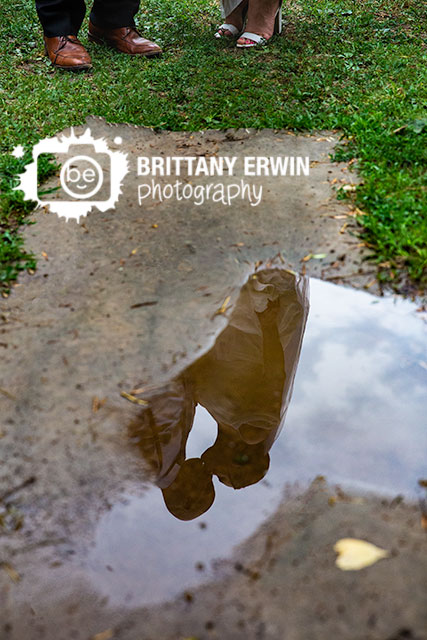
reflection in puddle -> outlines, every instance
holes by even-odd
[[[270,462],[269,451],[283,422],[291,391],[308,310],[307,283],[305,279],[297,279],[286,271],[274,270],[256,273],[244,287],[226,328],[220,335],[211,350],[169,385],[146,396],[149,405],[130,427],[130,433],[155,475],[156,483],[161,489],[166,506],[173,515],[182,520],[190,520],[199,516],[210,508],[215,498],[213,475],[230,488],[239,489],[259,482],[266,475]],[[186,443],[194,423],[196,405],[204,407],[217,424],[216,441],[197,458],[186,457]]]
[[[368,294],[312,280],[310,286],[310,311],[292,399],[286,417],[286,428],[272,445],[288,403],[306,310],[302,291],[294,294],[294,309],[299,308],[298,322],[289,332],[288,350],[272,348],[271,372],[276,371],[275,383],[269,387],[261,374],[256,385],[251,382],[252,367],[264,367],[264,355],[235,368],[226,368],[227,356],[233,363],[242,344],[228,328],[208,355],[187,371],[184,379],[152,398],[152,419],[171,428],[162,431],[165,440],[157,444],[155,437],[144,436],[144,417],[131,427],[141,451],[154,469],[157,483],[141,497],[128,496],[126,503],[116,504],[100,521],[87,562],[94,587],[118,604],[133,606],[165,601],[208,580],[218,559],[231,557],[235,548],[254,533],[277,510],[287,485],[305,486],[320,474],[350,490],[371,490],[382,495],[415,498],[418,478],[425,477],[425,453],[427,446],[425,423],[425,325],[411,302],[375,298]],[[186,458],[190,472],[197,467],[197,473],[183,476],[166,500],[176,517],[171,517],[160,491],[173,487]],[[197,402],[192,430],[182,419],[183,429],[173,427],[186,406],[191,419]],[[268,310],[281,337],[282,332],[277,305],[271,304]],[[262,329],[264,309],[251,308]],[[256,447],[255,465],[244,448]],[[192,483],[199,473],[206,485],[196,485],[193,493]],[[252,402],[250,415],[241,410],[245,402]],[[248,488],[234,491],[229,487],[252,483]],[[279,409],[276,397],[283,387],[283,400]],[[270,344],[278,346],[278,336],[272,332]],[[214,355],[223,341],[219,362]],[[248,327],[245,323],[238,328],[245,335]],[[271,458],[268,473],[260,480],[267,470],[267,455]],[[199,519],[186,520],[204,511]],[[258,392],[246,395],[247,388]],[[261,334],[247,332],[249,337]]]

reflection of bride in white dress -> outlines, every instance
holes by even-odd
[[[282,27],[282,19],[281,10],[282,0],[221,0],[221,10],[224,23],[220,26],[215,34],[216,39],[229,39],[238,38],[236,44],[237,48],[249,48],[266,45],[274,33],[281,33]]]

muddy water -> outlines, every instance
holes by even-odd
[[[310,311],[300,355],[299,351],[308,307],[305,283],[271,282],[261,279],[254,289],[244,291],[231,322],[210,353],[167,387],[143,394],[148,404],[137,421],[129,425],[129,435],[142,462],[152,470],[152,486],[143,497],[128,496],[100,519],[91,549],[85,563],[94,590],[108,597],[111,604],[133,607],[165,601],[212,578],[219,561],[232,555],[233,548],[251,535],[274,513],[287,491],[303,490],[318,474],[356,493],[370,491],[389,497],[399,494],[409,499],[417,498],[417,480],[426,475],[425,382],[425,323],[411,302],[374,298],[368,294],[312,280],[310,286]]]

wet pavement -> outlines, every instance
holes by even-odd
[[[288,137],[284,146],[296,155],[311,144],[315,161],[314,194],[298,188],[288,199],[272,200],[257,218],[219,215],[186,219],[186,208],[138,211],[126,200],[116,212],[90,214],[80,226],[37,211],[26,233],[26,245],[42,257],[35,276],[24,275],[8,300],[2,300],[0,334],[0,639],[152,640],[264,639],[425,640],[427,627],[425,490],[427,434],[425,429],[426,323],[412,302],[341,287],[313,278],[296,277],[290,268],[325,277],[360,262],[356,241],[339,232],[343,221],[324,214],[323,198],[328,212],[340,216],[348,206],[336,202],[328,176],[338,176],[344,167],[327,161],[336,140]],[[260,138],[252,132],[168,135],[163,141],[169,154],[179,147],[191,153],[241,145],[257,150]],[[391,556],[361,571],[343,572],[335,566],[334,544],[342,537],[363,538],[389,551]],[[115,126],[114,130],[136,154],[158,143],[155,132]],[[262,133],[267,149],[282,148],[284,132]],[[315,259],[301,262],[308,253],[328,253],[328,266]],[[96,120],[93,133],[105,134],[106,124]],[[369,284],[367,274],[353,285]]]
[[[284,638],[328,638],[332,632],[343,638],[425,638],[426,542],[418,500],[425,498],[419,480],[425,477],[425,322],[410,301],[380,298],[311,279],[310,310],[299,362],[298,355],[308,309],[307,283],[282,270],[262,271],[243,288],[226,328],[210,351],[169,383],[137,390],[135,397],[149,404],[136,406],[133,417],[121,414],[122,437],[129,443],[108,452],[109,475],[102,488],[91,482],[90,474],[80,478],[80,490],[94,506],[92,517],[75,510],[79,502],[70,465],[70,491],[64,502],[51,475],[44,481],[43,469],[54,464],[48,452],[33,466],[34,482],[3,500],[11,515],[23,517],[22,529],[3,531],[1,589],[5,638],[90,638],[99,632],[118,639],[187,638]],[[335,566],[334,542],[348,536],[366,539],[392,552],[391,559],[347,576]],[[70,435],[58,444],[75,467],[82,452],[82,442]],[[98,430],[89,447],[95,464],[111,434]],[[19,442],[15,453],[30,459],[36,438],[27,437],[25,448]],[[106,404],[94,414],[102,425]],[[45,499],[36,493],[41,480]],[[294,375],[294,394],[289,404]]]
[[[233,549],[272,516],[281,503],[285,488],[292,494],[304,491],[317,476],[324,476],[331,483],[338,483],[342,490],[360,495],[377,494],[391,500],[416,502],[424,493],[417,482],[426,475],[425,376],[423,349],[425,327],[407,303],[390,299],[378,301],[370,297],[311,280],[311,311],[296,379],[295,390],[285,422],[284,430],[273,444],[271,434],[266,438],[270,461],[265,459],[266,440],[257,455],[251,475],[245,480],[234,479],[234,488],[251,487],[244,491],[231,491],[232,468],[221,483],[214,477],[215,504],[210,487],[204,486],[195,470],[196,490],[202,487],[208,501],[200,510],[205,511],[198,526],[187,526],[170,517],[170,512],[181,519],[187,519],[182,513],[174,514],[173,503],[167,511],[162,503],[160,490],[153,487],[143,498],[127,497],[127,503],[117,505],[98,523],[95,548],[89,555],[89,565],[105,568],[93,574],[97,586],[115,601],[126,594],[125,584],[132,592],[132,603],[142,605],[161,601],[166,593],[169,599],[181,592],[184,575],[187,586],[194,586],[206,580],[206,573],[215,559],[231,555]],[[212,447],[219,444],[217,470],[221,475],[228,464],[217,422],[204,406],[198,405],[185,452],[188,459],[213,457]],[[141,588],[139,565],[134,563],[135,551],[143,566],[154,564],[151,570],[159,577],[145,589]],[[171,538],[181,551],[176,553],[172,573],[168,568],[171,558],[161,554]],[[144,536],[136,543],[144,523],[154,517],[154,533],[148,546]],[[185,492],[178,494],[179,506],[184,502]],[[153,564],[153,546],[159,550]],[[408,337],[412,345],[411,351],[406,350]],[[219,377],[219,389],[225,379],[223,375]],[[277,422],[272,430],[277,438]],[[203,572],[198,567],[201,561],[204,566]],[[234,466],[238,473],[243,465]]]

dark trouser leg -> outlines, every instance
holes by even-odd
[[[94,3],[90,18],[93,24],[101,28],[113,29],[122,27],[135,26],[134,18],[139,8],[140,0],[94,0]]]
[[[36,0],[36,9],[46,37],[52,37],[66,35],[77,35],[83,21],[85,14],[85,4],[84,0]]]

